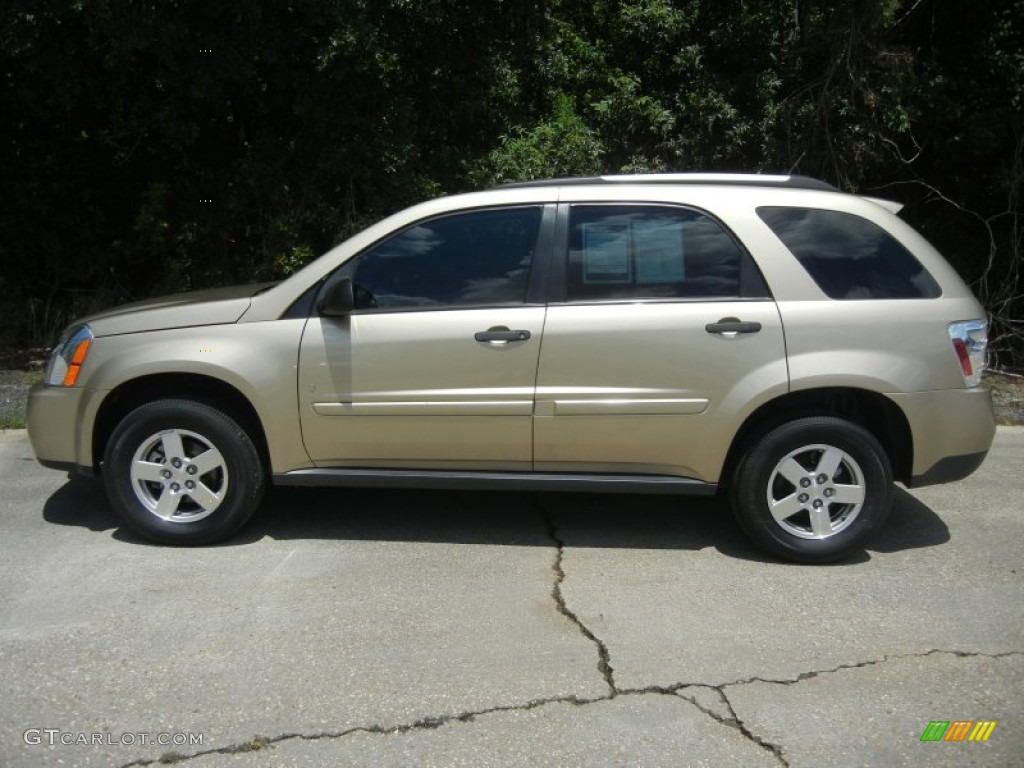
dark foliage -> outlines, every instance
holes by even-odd
[[[978,0],[970,4],[930,0],[586,0],[297,0],[275,3],[17,0],[0,10],[0,169],[0,301],[8,343],[45,343],[76,314],[144,295],[285,276],[364,224],[419,199],[508,180],[574,173],[686,170],[792,171],[820,177],[848,189],[907,202],[906,217],[939,247],[975,288],[993,315],[993,346],[1004,366],[1024,364],[1020,199],[1024,157],[1024,0]]]

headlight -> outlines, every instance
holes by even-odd
[[[85,360],[94,337],[88,326],[80,326],[55,348],[50,359],[45,380],[47,385],[71,387],[75,385],[82,365]]]

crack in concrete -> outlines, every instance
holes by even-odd
[[[724,689],[757,683],[792,685],[821,676],[851,669],[861,669],[908,658],[923,658],[934,655],[950,655],[960,658],[1003,658],[1024,654],[1024,650],[992,653],[937,649],[914,653],[886,655],[881,658],[800,673],[794,678],[775,679],[756,677],[745,678],[723,683],[681,682],[662,686],[654,685],[642,688],[620,689],[615,685],[607,647],[565,605],[560,586],[566,575],[560,562],[564,545],[549,514],[538,503],[552,540],[556,542],[558,552],[554,566],[556,581],[552,593],[560,612],[576,625],[582,634],[597,645],[599,656],[598,667],[609,687],[608,695],[589,698],[582,698],[574,695],[535,699],[522,704],[497,706],[480,710],[425,717],[411,723],[388,726],[375,725],[357,726],[339,731],[308,734],[286,733],[271,737],[257,735],[248,741],[201,751],[187,755],[169,751],[159,758],[135,760],[124,764],[119,768],[179,763],[210,755],[222,754],[227,755],[270,748],[279,743],[291,740],[313,741],[339,739],[361,733],[372,735],[393,735],[436,729],[451,723],[469,723],[480,717],[492,714],[527,711],[552,704],[569,704],[580,707],[612,700],[620,696],[669,695],[682,698],[716,722],[739,732],[746,739],[771,754],[785,768],[789,766],[782,747],[758,736],[738,715]],[[696,696],[683,694],[687,688],[707,690],[717,694],[728,713],[724,715],[697,700]]]
[[[848,669],[860,669],[906,658],[921,658],[941,654],[951,655],[960,658],[1003,658],[1016,655],[1024,655],[1024,651],[1009,651],[998,653],[986,653],[939,649],[932,649],[925,652],[889,655],[882,658],[801,673],[792,679],[769,679],[754,677],[718,684],[680,682],[665,686],[652,686],[635,689],[612,689],[608,695],[591,698],[581,698],[574,695],[536,699],[522,704],[501,706],[440,716],[428,716],[414,722],[387,727],[378,725],[358,726],[335,732],[324,732],[312,734],[287,733],[272,737],[255,736],[249,741],[185,755],[177,753],[167,753],[159,758],[137,760],[123,764],[121,768],[178,763],[213,754],[234,754],[271,747],[275,744],[294,739],[312,741],[342,738],[360,733],[375,735],[393,735],[416,731],[433,730],[450,723],[469,723],[482,716],[507,712],[527,711],[551,704],[565,703],[580,706],[609,701],[620,696],[669,695],[681,697],[718,723],[739,731],[745,738],[770,753],[784,766],[788,766],[781,747],[759,737],[740,719],[726,693],[725,688],[760,682],[771,684],[792,685],[815,677]],[[726,717],[680,692],[687,688],[697,688],[717,692],[729,713]]]
[[[597,668],[609,689],[611,698],[619,692],[614,680],[614,669],[610,662],[610,655],[607,647],[603,641],[595,635],[567,605],[561,588],[566,576],[562,563],[564,552],[564,541],[558,536],[557,527],[551,513],[535,497],[534,504],[541,513],[548,535],[555,544],[556,554],[552,569],[555,574],[555,580],[551,591],[551,595],[558,611],[577,627],[581,634],[596,645],[598,653]]]
[[[1019,655],[1024,655],[1024,651],[1009,651],[997,653],[987,653],[940,649],[931,649],[924,652],[886,655],[879,659],[872,659],[861,662],[839,665],[835,667],[801,673],[794,678],[782,679],[769,679],[758,677],[746,678],[719,684],[697,683],[678,683],[667,686],[652,686],[641,689],[627,689],[619,691],[621,695],[670,694],[680,696],[691,703],[702,712],[721,724],[737,729],[749,740],[771,753],[784,767],[789,765],[783,754],[783,748],[756,735],[737,714],[726,692],[726,688],[747,685],[757,682],[789,686],[824,675],[836,673],[848,669],[860,669],[909,658],[923,658],[938,654],[950,655],[960,658],[987,658],[996,659]],[[696,697],[682,692],[688,688],[697,688],[715,692],[728,711],[728,718],[699,702]]]
[[[783,755],[783,750],[781,746],[765,740],[753,732],[738,715],[725,691],[720,686],[715,689],[729,712],[729,718],[723,717],[701,705],[695,700],[688,697],[683,697],[692,703],[700,710],[721,724],[737,729],[745,738],[773,755],[782,766],[789,768],[789,763]]]
[[[257,735],[248,741],[200,751],[187,755],[169,752],[158,758],[136,760],[121,765],[120,768],[132,768],[157,764],[175,764],[206,756],[222,754],[227,755],[270,748],[279,743],[290,740],[313,741],[339,739],[361,733],[372,735],[394,735],[417,731],[434,730],[450,723],[460,722],[465,723],[473,722],[477,717],[508,712],[523,712],[551,704],[570,704],[576,706],[584,706],[601,701],[609,701],[614,697],[610,695],[591,698],[583,698],[573,695],[536,699],[522,704],[499,706],[473,711],[425,717],[411,723],[388,726],[375,725],[357,726],[335,732],[325,731],[317,733],[286,733],[271,737]]]
[[[738,716],[722,686],[703,684],[680,683],[669,686],[651,686],[640,689],[624,689],[619,691],[619,695],[625,696],[636,695],[670,695],[682,698],[690,703],[701,712],[720,724],[738,731],[744,738],[769,753],[785,768],[789,768],[789,762],[784,758],[782,747],[773,743],[766,741],[754,733]],[[729,713],[725,716],[698,701],[696,697],[684,695],[681,691],[687,688],[699,688],[715,692]]]
[[[931,649],[927,651],[902,654],[886,655],[878,659],[872,659],[855,663],[841,664],[831,668],[800,673],[795,678],[783,679],[773,679],[754,677],[737,680],[715,686],[720,688],[743,685],[759,682],[768,684],[791,685],[823,675],[834,673],[849,669],[856,669],[868,667],[908,658],[921,658],[940,654],[951,655],[961,658],[973,658],[977,657],[992,658],[1002,658],[1015,655],[1024,655],[1024,651],[1009,651],[992,654],[980,652],[974,652],[940,649]]]
[[[540,511],[549,536],[556,545],[556,557],[552,568],[556,576],[552,591],[552,596],[559,612],[575,624],[581,633],[595,644],[599,653],[598,669],[609,688],[609,699],[628,692],[617,688],[614,678],[614,670],[610,662],[610,654],[606,644],[591,631],[567,605],[561,587],[566,577],[562,563],[565,545],[559,534],[552,514],[535,496],[534,501],[535,505]],[[736,714],[724,690],[719,688],[718,693],[732,716],[727,719],[715,712],[705,708],[692,699],[687,699],[701,711],[721,724],[736,729],[748,740],[770,753],[784,766],[788,767],[788,763],[784,758],[780,747],[763,740],[748,729]],[[641,695],[648,693],[666,694],[675,695],[675,690],[650,688],[637,693]]]

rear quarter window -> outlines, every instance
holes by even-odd
[[[941,295],[941,288],[913,254],[887,232],[876,224],[857,215],[831,210],[789,207],[758,207],[757,214],[785,245],[826,295],[833,299],[847,300],[870,299],[905,299],[936,298]]]

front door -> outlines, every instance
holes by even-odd
[[[382,241],[343,265],[342,272],[353,281],[356,310],[346,318],[312,317],[307,324],[300,348],[298,391],[302,429],[307,450],[317,466],[506,470],[530,470],[532,459],[532,419],[537,365],[545,313],[543,303],[528,303],[529,278],[537,250],[543,210],[539,205],[465,212],[421,222]]]

